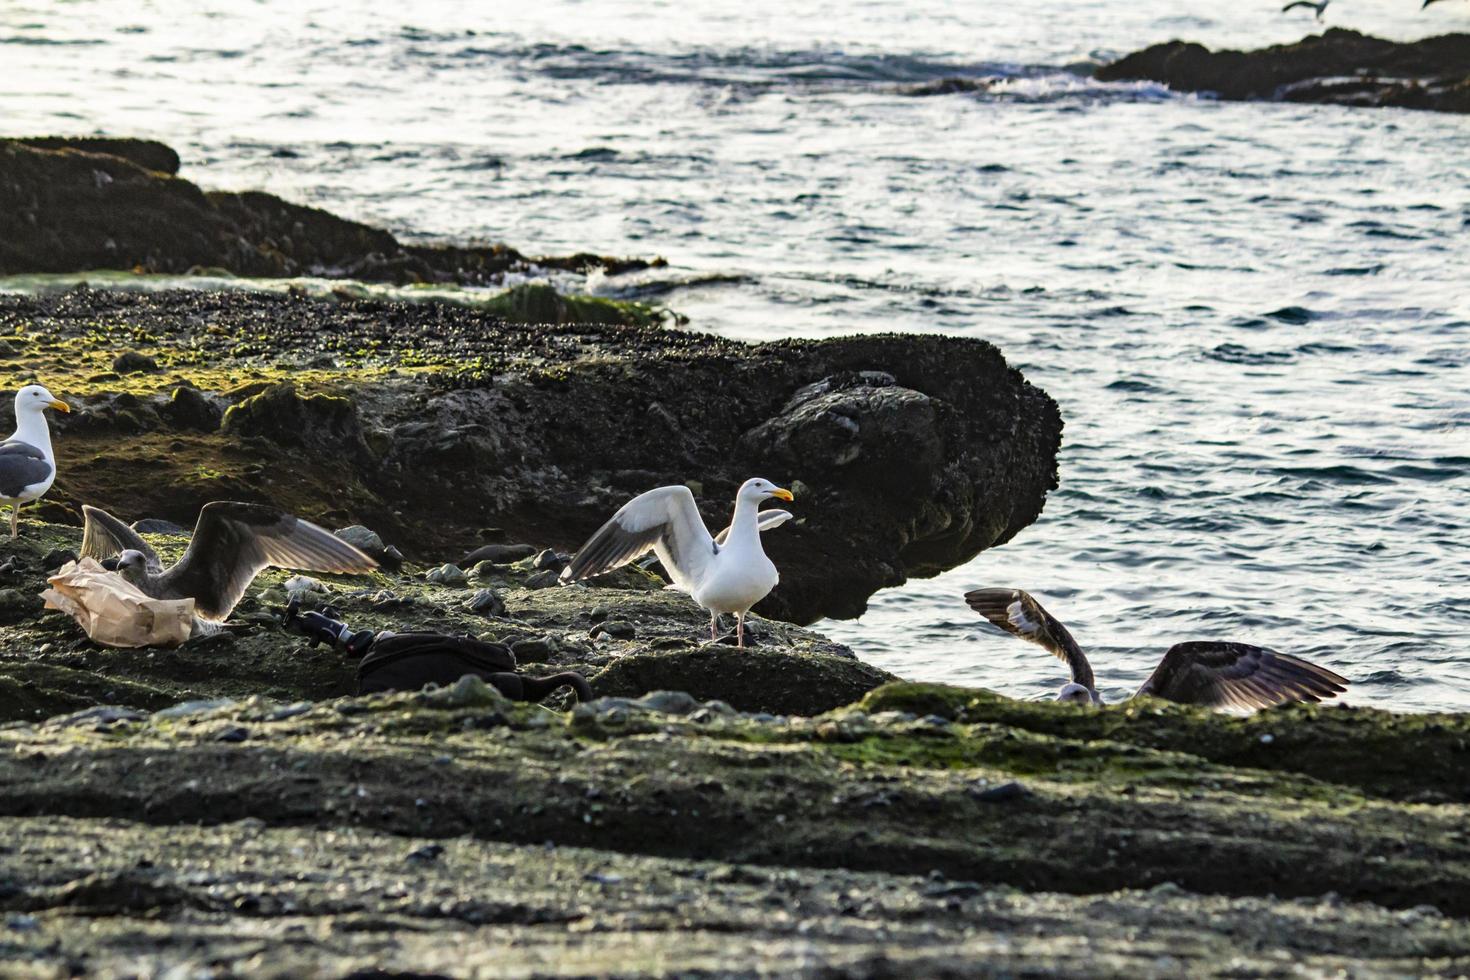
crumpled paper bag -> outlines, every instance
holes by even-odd
[[[59,610],[72,616],[94,642],[111,647],[177,646],[189,638],[194,618],[195,599],[166,600],[149,597],[119,574],[106,570],[93,558],[84,558],[77,562],[68,562],[47,581],[51,587],[42,593],[46,608]]]

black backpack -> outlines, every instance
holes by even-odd
[[[357,678],[359,694],[395,691],[416,691],[431,683],[441,686],[450,686],[467,674],[477,675],[513,701],[539,701],[564,684],[572,686],[579,701],[590,701],[593,697],[590,687],[579,673],[567,672],[540,678],[518,675],[515,656],[505,644],[477,640],[469,636],[452,636],[429,632],[380,634],[359,664]]]

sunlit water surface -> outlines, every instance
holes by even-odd
[[[1470,118],[1294,105],[1221,104],[1146,85],[1096,85],[1086,66],[1174,35],[1239,47],[1297,39],[1313,25],[1271,3],[1040,0],[1026,3],[544,2],[533,4],[160,3],[23,0],[0,7],[0,133],[90,132],[158,137],[181,150],[190,179],[220,188],[258,187],[393,228],[409,238],[506,240],[527,251],[665,254],[673,265],[652,278],[590,282],[605,294],[648,297],[691,315],[694,326],[752,340],[895,329],[989,338],[1060,403],[1067,422],[1058,490],[1037,525],[961,569],[876,596],[863,619],[822,627],[896,673],[1038,696],[1062,683],[1059,665],[1035,649],[980,627],[959,596],[976,585],[1019,585],[1039,595],[1094,655],[1106,696],[1123,697],[1177,639],[1236,638],[1301,653],[1351,677],[1354,702],[1410,709],[1470,708],[1470,367]],[[1329,7],[1327,21],[1400,38],[1470,28],[1470,3],[1357,0]],[[912,87],[949,76],[988,81],[981,91],[915,98]]]

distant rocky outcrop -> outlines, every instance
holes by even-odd
[[[1396,42],[1335,28],[1296,43],[1249,51],[1212,51],[1199,44],[1177,40],[1148,47],[1100,68],[1095,75],[1101,81],[1147,80],[1163,83],[1178,91],[1215,93],[1223,99],[1285,101],[1417,109],[1470,113],[1470,34],[1449,34],[1413,42]]]
[[[266,192],[209,192],[178,176],[179,157],[169,146],[153,141],[106,138],[38,137],[0,140],[0,274],[69,272],[108,269],[180,274],[195,270],[258,277],[312,276],[398,283],[496,284],[504,273],[532,268],[619,272],[660,264],[662,260],[626,259],[583,253],[567,256],[528,257],[507,245],[466,246],[404,244],[386,231],[283,200]]]

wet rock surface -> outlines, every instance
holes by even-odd
[[[695,481],[699,506],[711,530],[726,526],[738,484],[754,474],[800,489],[794,521],[764,536],[783,581],[757,611],[794,622],[860,614],[873,591],[951,568],[1006,540],[1036,519],[1055,480],[1061,424],[1056,405],[984,342],[941,337],[885,336],[749,345],[684,331],[604,324],[524,325],[449,305],[313,300],[289,295],[181,292],[142,294],[81,289],[44,297],[0,296],[0,329],[18,338],[14,369],[42,379],[76,410],[54,421],[60,473],[40,512],[51,519],[77,521],[84,501],[128,520],[157,516],[190,528],[209,499],[272,501],[330,529],[361,522],[415,561],[515,562],[554,546],[536,584],[555,586],[558,563],[632,495],[655,486]],[[159,370],[122,376],[110,368],[123,339],[130,352],[153,359]],[[481,547],[486,527],[495,527],[504,540]]]
[[[207,192],[177,175],[180,160],[171,148],[152,141],[102,138],[43,137],[0,140],[0,274],[118,269],[170,273],[198,270],[219,274],[278,277],[311,276],[397,283],[448,282],[471,284],[498,284],[506,273],[542,269],[629,271],[662,262],[582,254],[531,258],[504,244],[479,247],[431,246],[402,244],[391,233],[259,192]]]
[[[1224,99],[1310,102],[1470,113],[1470,34],[1449,34],[1413,42],[1394,42],[1335,27],[1296,43],[1249,51],[1212,51],[1197,43],[1173,41],[1143,49],[1097,70],[1096,77],[1104,81],[1143,80],[1161,82],[1181,92],[1214,92]]]
[[[530,587],[547,548],[477,574],[476,588],[425,580],[426,565],[362,577],[263,575],[237,610],[230,632],[170,650],[101,650],[66,617],[22,609],[0,639],[0,954],[24,972],[117,975],[201,968],[249,976],[345,975],[356,970],[641,976],[786,974],[820,976],[967,975],[998,970],[1036,975],[1274,976],[1288,959],[1299,969],[1366,976],[1463,972],[1470,964],[1469,720],[1458,716],[1404,716],[1338,707],[1303,707],[1238,718],[1144,700],[1098,710],[1007,699],[984,691],[896,682],[815,633],[752,616],[753,649],[708,642],[704,612],[648,575],[629,569],[615,587]],[[354,662],[283,631],[273,613],[291,586],[359,629],[434,629],[508,643],[529,677],[581,670],[598,699],[576,705],[565,687],[543,705],[513,703],[476,677],[415,693],[352,696]],[[41,555],[77,545],[78,529],[26,520],[20,542],[0,544],[17,595],[39,590]],[[167,561],[185,544],[183,534],[151,537]],[[500,600],[475,609],[481,591]]]

